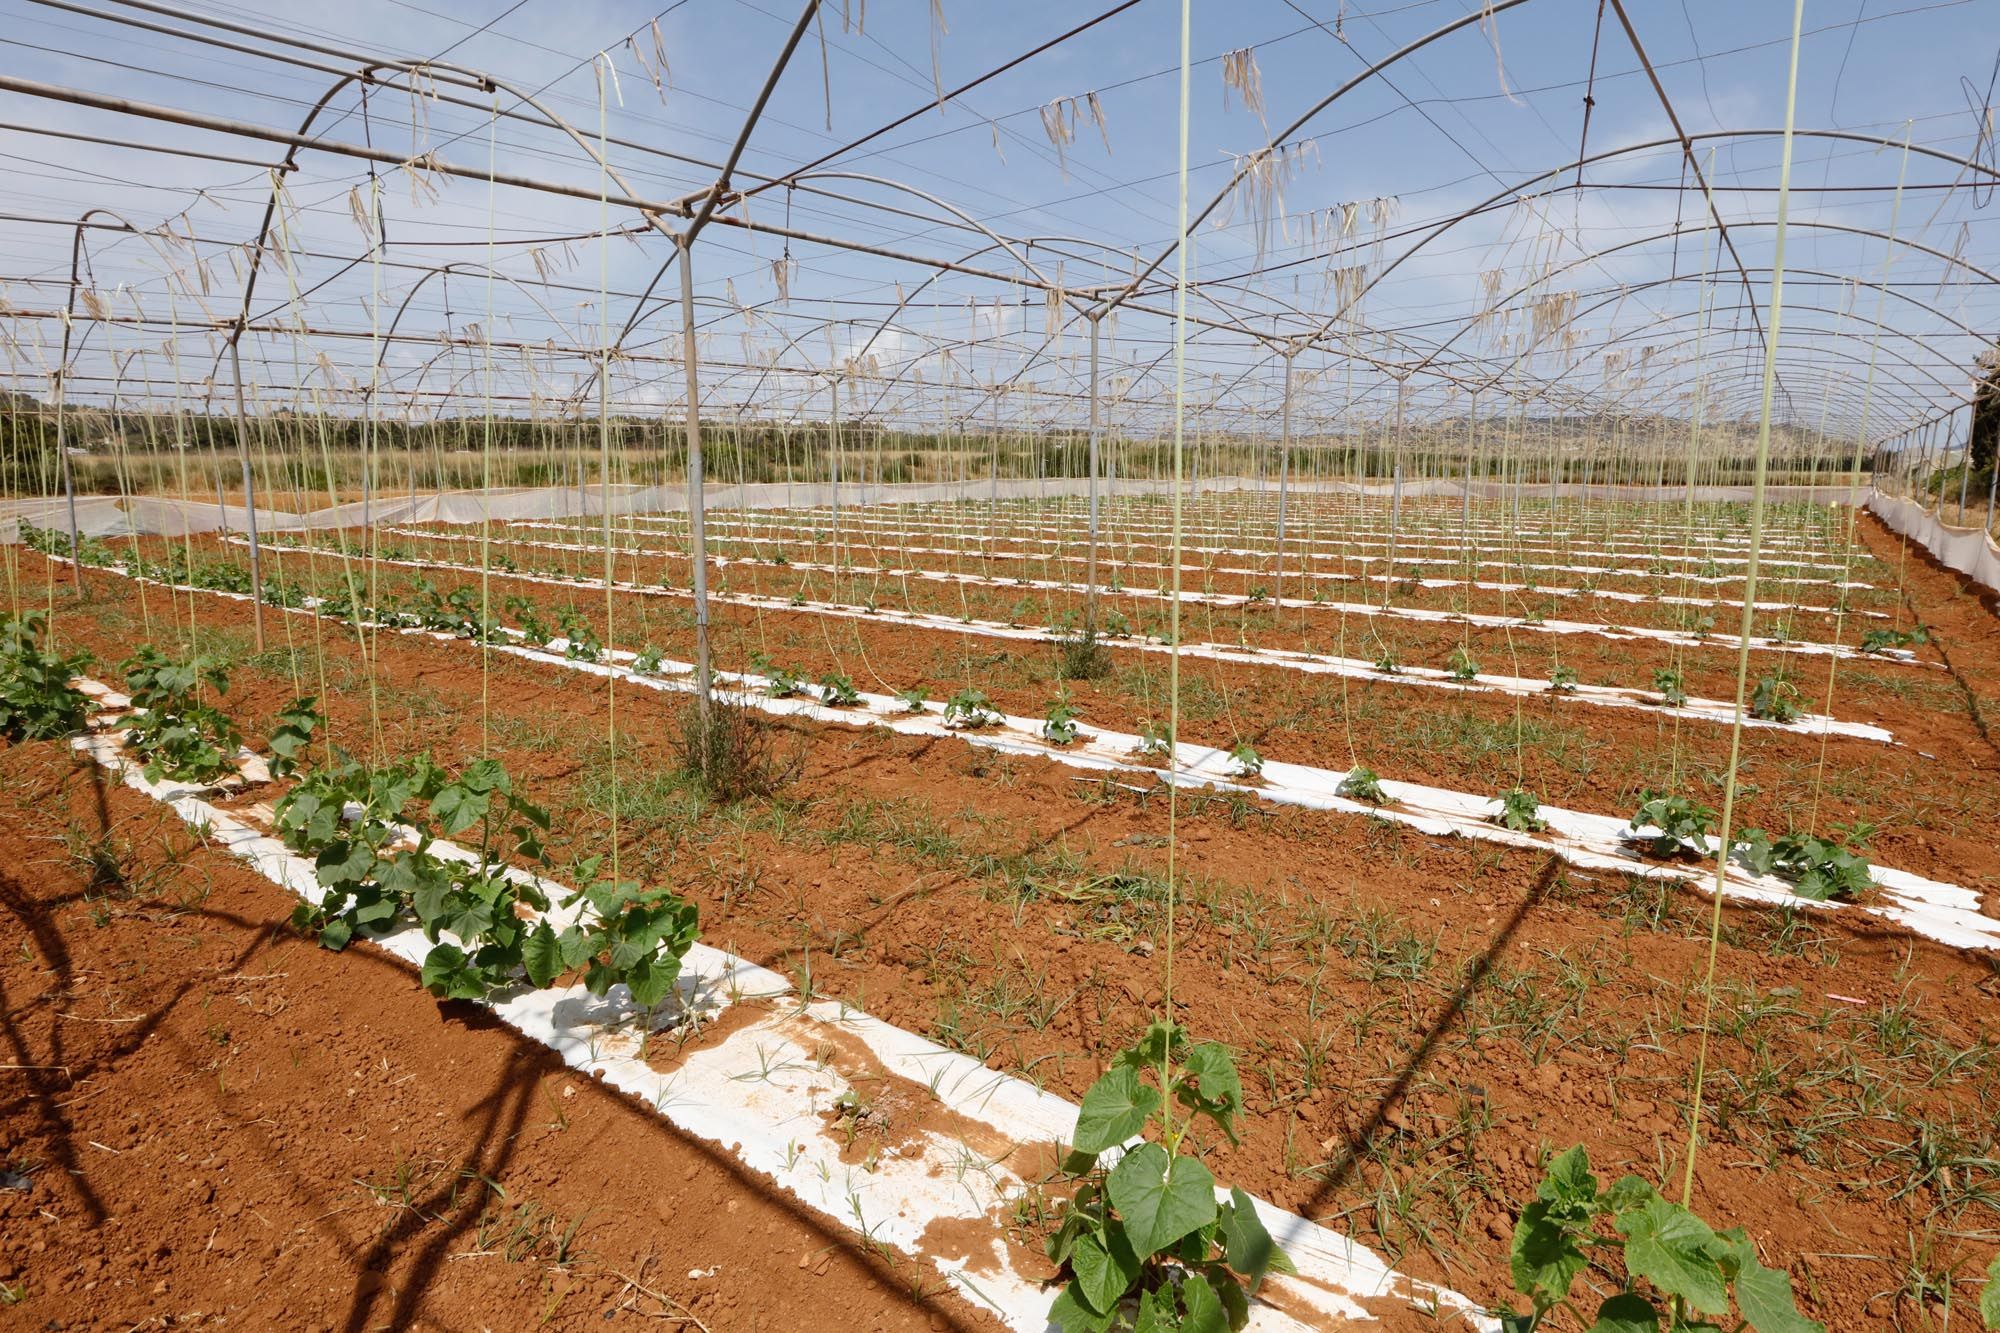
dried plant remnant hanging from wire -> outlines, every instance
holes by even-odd
[[[1246,47],[1224,53],[1221,60],[1221,69],[1223,84],[1223,103],[1225,111],[1229,108],[1232,90],[1240,97],[1245,108],[1262,121],[1265,116],[1265,105],[1261,81],[1261,75],[1253,47]]]
[[[1289,242],[1290,234],[1285,215],[1285,190],[1288,183],[1300,173],[1309,155],[1315,164],[1319,163],[1318,141],[1310,139],[1278,148],[1265,147],[1235,161],[1235,181],[1227,208],[1219,212],[1212,226],[1220,231],[1234,223],[1239,203],[1250,220],[1256,240],[1256,254],[1260,263],[1266,254],[1274,227],[1282,238]]]
[[[1067,156],[1077,137],[1079,127],[1086,117],[1095,124],[1108,157],[1111,151],[1108,138],[1108,126],[1098,95],[1093,91],[1082,95],[1057,98],[1040,108],[1040,118],[1045,135],[1057,153],[1059,168],[1067,180]],[[994,141],[997,152],[999,145],[996,124]]]

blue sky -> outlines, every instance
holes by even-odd
[[[1597,0],[1531,0],[1446,37],[1335,102],[1297,133],[1278,180],[1234,194],[1196,235],[1190,397],[1222,427],[1268,429],[1283,381],[1282,340],[1314,333],[1296,359],[1301,428],[1390,414],[1398,375],[1417,419],[1528,394],[1538,403],[1684,411],[1700,370],[1711,414],[1755,410],[1779,150],[1775,136],[1700,139],[1729,239],[1702,282],[1706,209],[1675,146],[1623,153],[1576,174],[1536,177],[1577,157],[1594,38],[1597,64],[1587,152],[1669,138],[1672,127],[1614,15],[1596,32]],[[778,415],[822,415],[829,371],[842,372],[851,410],[910,420],[1074,420],[1084,381],[1083,287],[1128,276],[1175,237],[1178,4],[1145,0],[819,169],[801,188],[754,195],[748,218],[979,268],[977,276],[716,225],[695,248],[707,398]],[[610,161],[636,195],[668,200],[705,186],[720,159],[799,12],[774,0],[683,0],[675,5],[494,0],[190,7],[266,35],[207,34],[293,59],[286,64],[23,0],[0,0],[0,73],[291,130],[355,53],[444,58],[529,91],[588,136],[599,129],[599,50],[618,70],[603,82],[607,133],[660,151],[611,147]],[[663,237],[600,239],[597,203],[382,169],[387,245],[373,253],[349,206],[369,185],[364,163],[309,151],[286,188],[291,263],[266,269],[252,314],[321,332],[253,334],[245,343],[261,396],[347,409],[372,376],[425,411],[553,405],[591,382],[589,358],[560,352],[622,327],[671,250]],[[1780,411],[1797,424],[1872,436],[1951,406],[1982,333],[2000,328],[1990,285],[1960,263],[1998,269],[1989,192],[1955,162],[1911,157],[1886,300],[1881,282],[1893,194],[1903,154],[1870,141],[1800,140],[1796,153]],[[94,331],[72,367],[76,393],[109,393],[118,352],[129,378],[168,384],[175,318],[233,314],[266,195],[273,145],[0,92],[0,161],[10,173],[9,215],[58,220],[108,206],[143,228],[183,215],[210,270],[204,297],[184,255],[106,232],[90,237],[94,292],[145,325]],[[881,126],[1112,7],[943,0],[832,4],[788,68],[744,158],[742,184],[788,172]],[[1480,12],[1478,0],[1245,0],[1194,5],[1189,192],[1199,210],[1273,133],[1405,41]],[[2000,41],[2000,3],[1808,0],[1798,124],[1913,143],[1992,162],[1986,114]],[[1791,8],[1785,0],[1626,0],[1681,125],[1691,134],[1781,125]],[[387,87],[335,96],[317,132],[479,169],[496,168],[595,191],[601,173],[559,133]],[[1170,295],[1153,283],[1103,329],[1106,394],[1131,430],[1156,424],[1166,397]],[[679,403],[675,310],[643,311],[612,380],[619,405],[640,412]],[[7,221],[7,300],[19,313],[60,307],[70,248],[66,227]],[[45,381],[61,325],[7,317],[19,386]],[[241,161],[190,160],[20,132],[21,125],[194,149]],[[213,340],[181,330],[182,375],[207,375]],[[199,24],[107,0],[79,6],[187,31]],[[1262,95],[1261,113],[1224,80],[1246,48]],[[385,348],[373,336],[409,297],[400,328],[432,341]],[[507,345],[495,354],[438,340],[476,324]],[[1044,290],[1004,280],[1020,271],[1062,288],[1070,306],[1052,318]],[[671,74],[651,85],[656,15]],[[1329,320],[1357,281],[1374,284],[1344,319]],[[1448,229],[1437,224],[1492,198],[1502,203]],[[489,227],[501,281],[485,275]],[[1714,313],[1694,358],[1704,298]],[[1015,240],[999,249],[973,223]],[[1075,132],[1059,149],[1050,120]]]

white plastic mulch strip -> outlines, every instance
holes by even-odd
[[[1073,1130],[1079,1109],[1067,1100],[837,1002],[805,1000],[784,976],[699,942],[685,958],[667,1032],[635,1007],[622,984],[599,998],[578,984],[500,994],[484,1003],[510,1027],[557,1052],[567,1064],[650,1107],[659,1117],[773,1181],[778,1190],[870,1244],[890,1246],[933,1266],[968,1298],[1022,1333],[1044,1333],[1053,1290],[1017,1267],[1004,1237],[1013,1205],[1054,1161]],[[1380,1256],[1347,1238],[1260,1200],[1256,1211],[1299,1269],[1297,1277],[1274,1275],[1253,1305],[1252,1329],[1295,1333],[1373,1320],[1360,1301],[1390,1299],[1454,1314],[1484,1333],[1500,1326],[1460,1294],[1397,1274]],[[311,903],[322,895],[313,866],[249,821],[203,800],[207,789],[149,781],[110,733],[78,737],[76,746],[273,882]],[[849,1095],[887,1113],[881,1150],[857,1162],[837,1121]],[[364,938],[415,969],[432,946],[419,927],[407,925]],[[115,708],[125,701],[91,681],[95,694]],[[554,902],[570,897],[566,888],[543,881]],[[701,1032],[727,1017],[722,1036],[704,1039]],[[471,856],[445,843],[432,844],[441,855]]]
[[[1387,674],[1368,660],[1293,650],[1202,643],[1182,645],[1183,657],[1473,693],[1494,693],[1533,698],[1551,693],[1547,679],[1481,673],[1473,680],[1460,680],[1443,669],[1409,666]],[[1049,630],[983,620],[881,607],[873,612],[862,606],[710,590],[710,600],[776,614],[802,614],[890,623],[928,630],[1043,644],[1052,638]],[[1564,699],[1584,704],[1635,709],[1722,724],[1733,722],[1734,706],[1730,701],[1694,698],[1671,710],[1640,689],[1578,684],[1565,688]],[[1744,717],[1747,727],[1899,744],[1887,728],[1805,713],[1790,723]],[[1170,654],[1172,646],[1155,638],[1105,635],[1101,641],[1106,648]],[[620,593],[688,599],[688,591],[618,581],[611,586]],[[579,581],[517,572],[505,573],[506,578],[563,587],[603,587],[603,580]],[[376,557],[380,563],[477,572],[477,566]]]
[[[1329,584],[1412,584],[1428,590],[1468,587],[1481,591],[1563,597],[1584,597],[1635,604],[1652,604],[1741,609],[1741,600],[1582,587],[1541,586],[1505,581],[1432,577],[1405,579],[1387,574],[1358,574],[1297,568],[1285,574],[1289,580]],[[938,556],[981,561],[998,560],[1026,563],[1085,565],[1089,557],[1073,553],[1009,551],[982,544],[975,551],[960,547],[919,546],[871,541],[850,543],[877,556],[886,551],[905,556]],[[601,554],[603,543],[561,542],[499,537],[494,544]],[[1250,578],[1272,577],[1272,571],[1248,566],[1211,567],[1198,564],[1181,564],[1182,573]],[[1754,609],[1832,615],[1837,609],[1829,605],[1769,600],[1756,602]],[[1155,561],[1127,560],[1101,554],[1097,563],[1105,570],[1171,571],[1171,566]],[[396,535],[466,545],[471,540],[463,534],[398,527],[384,529]],[[685,550],[619,545],[613,547],[615,555],[687,560]],[[744,545],[778,545],[775,541],[757,536],[719,537],[711,527],[709,540]],[[538,522],[509,524],[511,528],[578,532],[567,525]],[[1859,618],[1888,619],[1888,612],[1851,609],[1845,614]]]
[[[1346,549],[1394,547],[1397,553],[1444,549],[1465,557],[1458,533],[1344,531],[1338,538],[1314,538],[1302,529],[1288,547],[1334,554]],[[1496,534],[1493,544],[1501,548],[1489,562],[1504,562],[1519,554],[1578,556],[1629,559],[1635,552],[1584,534],[1581,544],[1522,545],[1505,534]],[[968,525],[925,514],[894,518],[877,510],[840,517],[842,528],[963,533]],[[1003,516],[976,528],[974,537],[1047,535],[1075,541],[1075,526],[1046,523],[1046,514],[1033,517]],[[1148,545],[1164,543],[1172,530],[1164,525],[1110,522],[1100,524],[1100,540],[1114,545],[1129,543]],[[1773,568],[1843,570],[1843,565],[1823,560],[1787,560],[1781,552],[1767,552],[1759,562]],[[1245,538],[1241,526],[1197,526],[1182,529],[1185,536],[1198,541]],[[832,526],[832,512],[823,509],[791,510],[782,522]],[[679,515],[624,515],[625,521],[676,528],[686,526]],[[1718,565],[1747,564],[1747,548],[1734,548],[1743,554],[1716,553],[1709,557]],[[1251,548],[1242,554],[1265,553]],[[767,519],[765,526],[778,526]]]
[[[1496,798],[1381,778],[1390,803],[1379,806],[1344,797],[1338,791],[1351,772],[1271,760],[1256,779],[1246,778],[1227,751],[1177,742],[1172,767],[1149,761],[1143,738],[1078,723],[1079,741],[1064,747],[1044,741],[1038,720],[993,714],[990,727],[969,728],[946,725],[941,704],[923,703],[913,710],[901,698],[861,692],[856,705],[830,708],[809,697],[770,698],[760,675],[716,671],[713,678],[739,687],[718,692],[738,703],[778,715],[856,726],[884,726],[901,734],[931,737],[956,736],[967,743],[1101,773],[1122,772],[1190,788],[1218,788],[1289,805],[1365,815],[1434,833],[1551,852],[1578,868],[1676,880],[1709,891],[1715,887],[1715,872],[1705,865],[1653,860],[1639,855],[1628,824],[1618,818],[1543,805],[1538,812],[1548,828],[1539,834],[1518,833],[1494,823]],[[1725,898],[1745,904],[1865,913],[1952,947],[2000,950],[2000,921],[1983,915],[1978,891],[1883,866],[1870,866],[1878,894],[1867,903],[1820,902],[1801,897],[1779,876],[1755,875],[1731,860],[1720,885]],[[605,649],[599,662],[570,658],[560,637],[539,648],[516,643],[489,643],[491,651],[665,691],[691,693],[696,689],[693,664],[662,659],[656,675],[633,670],[637,653]],[[439,631],[399,628],[401,634],[476,647],[472,640]],[[216,591],[217,596],[248,602],[248,594]],[[284,608],[296,614],[317,615],[311,608]]]
[[[1741,574],[1654,573],[1644,568],[1602,564],[1523,562],[1515,558],[1521,552],[1502,552],[1475,557],[1479,567],[1516,568],[1617,577],[1668,577],[1694,584],[1713,585],[1741,583]],[[1429,564],[1464,565],[1464,547],[1436,543],[1427,557],[1423,547],[1397,546],[1396,568]],[[1302,541],[1286,545],[1295,556],[1311,553],[1357,565],[1389,564],[1389,555],[1344,554],[1341,544]],[[1273,551],[1245,546],[1183,545],[1186,554],[1273,558]],[[990,540],[1025,540],[1013,531],[994,533],[955,527],[933,529],[937,535],[962,536],[975,546]],[[1155,546],[1164,542],[1163,537],[1137,541],[1121,535],[1100,536],[1100,546],[1108,550],[1130,545]],[[637,521],[663,527],[666,532],[684,531],[670,519],[634,514],[620,520],[630,530]],[[1765,567],[1844,570],[1841,565],[1764,560]],[[1583,549],[1567,553],[1551,549],[1545,554],[1629,559],[1626,553]],[[1770,574],[1771,581],[1807,585],[1828,584],[1833,580]],[[576,529],[578,525],[538,521],[515,521],[508,526]],[[1063,534],[1072,545],[1077,540],[1074,528],[1051,528],[1038,530]],[[897,535],[906,530],[872,524],[869,529]],[[1842,587],[1869,588],[1868,583],[1844,582]],[[843,535],[852,536],[848,519],[842,518]],[[1715,564],[1745,564],[1742,560],[1720,559]],[[810,529],[794,539],[808,540]],[[869,544],[857,537],[854,544]]]
[[[1201,643],[1182,645],[1183,657],[1461,692],[1536,697],[1551,693],[1550,680],[1483,673],[1464,681],[1441,669],[1410,666],[1385,673],[1371,661],[1296,650]],[[968,617],[841,604],[710,589],[710,602],[744,607],[768,614],[799,614],[890,623],[930,631],[1035,643],[1052,642],[1054,631]],[[1561,697],[1582,704],[1633,709],[1720,724],[1733,722],[1734,704],[1728,701],[1691,697],[1682,705],[1670,708],[1640,689],[1580,684],[1566,686]],[[1745,716],[1746,727],[1900,744],[1888,728],[1807,713],[1788,723]],[[1169,654],[1172,646],[1155,637],[1106,634],[1099,640],[1105,648]],[[603,589],[603,579],[579,580],[512,570],[500,572],[510,580],[574,589]],[[688,600],[690,591],[615,580],[610,587],[623,594]],[[378,556],[373,559],[386,565],[476,573],[480,567],[436,560],[422,561]]]
[[[1243,607],[1302,609],[1349,615],[1560,634],[1586,634],[1617,641],[1650,641],[1672,646],[1735,649],[1736,639],[1682,631],[1555,619],[1533,620],[1521,617],[1272,596],[1254,602],[1242,594],[1210,594],[1183,589],[1179,599],[1183,604]],[[1076,584],[1044,579],[1003,579],[974,574],[914,569],[887,569],[795,562],[786,567],[797,571],[1037,591],[1082,592]],[[1842,644],[1752,636],[1752,649],[1812,656],[1863,657],[1858,648]],[[286,548],[304,553],[424,567],[443,567],[442,562],[393,559],[320,547],[297,546]],[[1909,649],[1887,649],[1866,656],[1868,660],[1941,667],[1924,661]],[[1120,589],[1115,596],[1131,599],[1173,600],[1170,589]],[[714,557],[709,563],[720,570],[735,565],[764,567],[768,562],[747,558]],[[601,579],[551,580],[579,587],[602,587]],[[498,571],[509,577],[524,577],[513,571]],[[234,544],[247,545],[246,539],[231,538]]]

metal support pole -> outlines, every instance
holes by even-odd
[[[237,341],[233,339],[229,343],[236,405],[236,432],[241,479],[246,511],[246,528],[249,544],[250,581],[253,606],[253,627],[255,648],[260,653],[265,650],[265,642],[260,564],[261,553],[255,510],[254,488],[247,439],[247,415],[240,363],[240,353]]]
[[[1088,317],[1090,326],[1088,473],[1088,544],[1083,642],[1087,644],[1095,641],[1099,540],[1099,503],[1098,482],[1100,447],[1099,357],[1100,316],[1094,313]]]
[[[67,353],[56,374],[56,449],[66,504],[69,533],[72,576],[76,592],[80,598],[84,591],[79,525],[74,484],[66,434],[64,376],[67,366]],[[65,321],[65,344],[68,325]]]
[[[831,405],[830,428],[830,473],[832,524],[832,545],[831,552],[834,584],[836,588],[840,569],[840,497],[841,479],[840,394],[839,378],[836,374],[829,379]]]
[[[1392,499],[1391,528],[1385,573],[1383,596],[1384,605],[1388,604],[1391,588],[1393,584],[1399,544],[1403,470],[1402,460],[1406,380],[1398,379],[1397,385],[1395,427],[1391,449],[1392,465]]]
[[[1959,525],[1964,526],[1967,501],[1967,490],[1971,468],[1972,433],[1969,422],[1961,463],[1961,481],[1959,499]]]
[[[711,748],[708,741],[711,706],[712,678],[709,639],[709,607],[705,531],[704,471],[699,412],[697,351],[690,240],[684,236],[676,239],[679,247],[683,353],[686,398],[684,411],[688,485],[687,503],[689,516],[696,645],[696,704],[702,742],[700,760],[705,777]]]
[[[1281,422],[1280,461],[1275,553],[1274,601],[1283,596],[1284,561],[1287,521],[1287,507],[1292,429],[1292,413],[1294,378],[1293,371],[1296,347],[1285,353]]]

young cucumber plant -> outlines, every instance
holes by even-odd
[[[595,878],[601,857],[584,861],[581,870],[592,881],[564,904],[577,910],[577,919],[558,933],[546,918],[527,935],[523,963],[528,980],[537,987],[547,987],[562,973],[582,968],[584,984],[592,994],[604,996],[612,985],[623,982],[640,1008],[651,1011],[672,992],[687,953],[698,936],[698,909],[665,888],[643,889],[636,883]]]
[[[1371,769],[1364,766],[1357,766],[1348,773],[1336,787],[1336,795],[1376,805],[1387,804],[1389,798],[1380,783],[1379,776]]]
[[[1265,764],[1264,759],[1249,741],[1240,741],[1228,751],[1228,756],[1235,766],[1237,776],[1254,779],[1261,777]]]
[[[650,1010],[669,994],[699,927],[695,907],[666,890],[596,879],[597,860],[580,867],[591,882],[563,904],[574,917],[559,933],[545,916],[552,906],[538,879],[509,869],[511,858],[542,864],[548,815],[521,795],[497,760],[477,760],[454,779],[426,757],[372,769],[353,763],[307,772],[275,808],[279,836],[294,850],[313,856],[323,899],[294,910],[294,926],[316,932],[323,946],[341,950],[358,934],[382,933],[412,915],[432,944],[421,965],[425,987],[444,998],[477,999],[521,982],[544,988],[564,973],[584,968],[584,985],[599,996],[623,982],[638,1005]],[[473,859],[446,858],[434,851],[434,834],[467,842]]]
[[[1129,1333],[1136,1330],[1241,1330],[1249,1320],[1249,1300],[1268,1273],[1296,1271],[1270,1236],[1248,1195],[1235,1188],[1226,1204],[1217,1204],[1215,1178],[1191,1150],[1190,1135],[1198,1119],[1208,1120],[1234,1143],[1242,1098],[1241,1080],[1227,1048],[1216,1042],[1191,1044],[1180,1026],[1156,1021],[1137,1044],[1121,1053],[1084,1096],[1065,1169],[1083,1181],[1046,1250],[1065,1283],[1049,1311],[1049,1322],[1064,1333]],[[1136,1137],[1144,1140],[1126,1149],[1107,1170],[1100,1156]],[[1177,1124],[1171,1111],[1176,1102],[1186,1113]]]
[[[1491,819],[1502,826],[1516,832],[1540,832],[1546,830],[1548,824],[1539,816],[1539,803],[1536,795],[1518,786],[1496,797],[1500,807]]]
[[[1046,712],[1041,732],[1044,739],[1054,746],[1066,746],[1075,742],[1080,735],[1076,720],[1082,714],[1065,692],[1052,702]]]
[[[851,678],[845,674],[831,673],[821,677],[819,684],[819,697],[822,704],[828,707],[840,708],[857,706],[861,700],[860,694]]]
[[[926,691],[920,687],[896,691],[896,697],[903,705],[905,712],[910,713],[924,712],[927,695]]]
[[[1664,705],[1671,707],[1679,707],[1687,704],[1688,696],[1685,690],[1682,674],[1678,670],[1670,668],[1659,668],[1653,672],[1653,684]]]
[[[1670,796],[1648,789],[1641,792],[1641,804],[1629,822],[1628,831],[1635,834],[1644,833],[1643,841],[1651,855],[1662,858],[1683,857],[1703,859],[1710,855],[1708,836],[1715,826],[1717,811],[1680,796]]]
[[[1454,649],[1447,663],[1447,671],[1451,678],[1463,682],[1468,682],[1477,678],[1480,672],[1479,663],[1471,657],[1464,645]]]
[[[30,612],[18,616],[0,614],[0,735],[11,741],[53,739],[83,728],[90,711],[90,699],[71,685],[71,679],[86,670],[91,660],[87,652],[64,656],[42,646],[47,625],[42,614]]]
[[[145,761],[144,776],[155,783],[164,777],[207,784],[236,771],[234,756],[242,740],[233,722],[222,711],[200,700],[199,692],[204,685],[221,695],[227,688],[227,671],[209,658],[198,656],[176,663],[148,644],[123,663],[128,692],[139,713],[131,720],[127,744]]]
[[[1579,676],[1575,668],[1567,666],[1557,666],[1552,671],[1548,688],[1550,693],[1561,694],[1573,694],[1578,690]]]
[[[1749,709],[1752,718],[1781,723],[1795,722],[1803,712],[1799,691],[1782,674],[1762,676],[1754,690]]]
[[[1775,873],[1792,882],[1797,895],[1816,901],[1860,901],[1871,897],[1875,890],[1861,830],[1837,828],[1837,837],[1823,838],[1795,830],[1773,841],[1762,829],[1746,829],[1734,839],[1734,858],[1756,874]]]
[[[274,777],[284,777],[296,772],[303,761],[313,734],[323,724],[324,718],[316,709],[317,698],[308,696],[296,700],[279,713],[269,736],[269,747],[273,755],[268,768]]]
[[[1756,1333],[1824,1333],[1825,1325],[1799,1315],[1789,1273],[1761,1265],[1754,1244],[1740,1228],[1718,1232],[1686,1207],[1666,1199],[1642,1179],[1629,1175],[1601,1191],[1580,1145],[1554,1159],[1533,1200],[1521,1212],[1513,1234],[1511,1267],[1515,1288],[1533,1304],[1530,1313],[1503,1313],[1502,1326],[1510,1333],[1567,1327],[1597,1331],[1691,1333],[1752,1330]],[[1578,1306],[1572,1292],[1587,1267],[1613,1271],[1612,1256],[1622,1259],[1623,1283],[1592,1312]],[[1739,1318],[1731,1322],[1732,1299]]]
[[[1906,649],[1927,642],[1927,633],[1922,627],[1909,631],[1878,628],[1866,630],[1860,640],[1859,651],[1865,654],[1881,654],[1897,649]]]
[[[1151,718],[1141,718],[1139,725],[1139,737],[1138,752],[1141,756],[1153,758],[1165,758],[1172,754],[1173,742],[1170,724],[1164,721],[1157,721]]]
[[[1000,720],[987,695],[981,690],[969,687],[953,695],[946,703],[943,715],[944,725],[976,730],[994,724]]]

